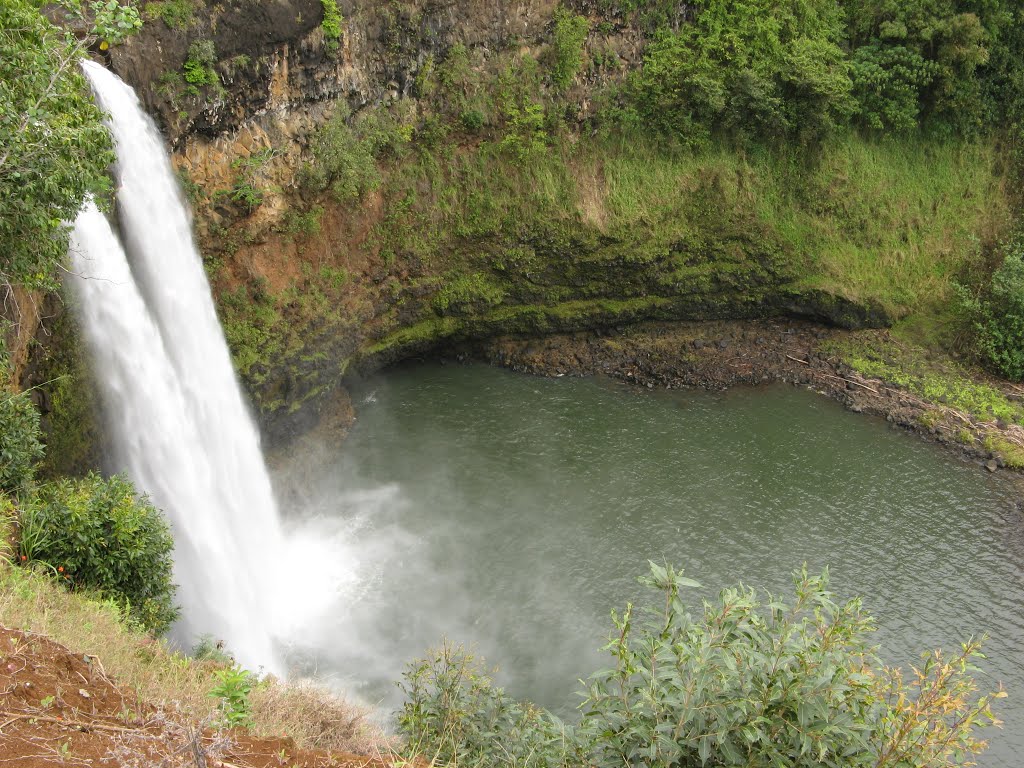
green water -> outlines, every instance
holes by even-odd
[[[1024,746],[1024,616],[1024,522],[1012,484],[881,422],[856,415],[813,393],[780,386],[724,393],[647,391],[599,379],[539,379],[481,366],[429,366],[396,370],[367,384],[356,394],[358,422],[338,452],[329,477],[304,489],[312,524],[337,541],[337,568],[346,574],[338,607],[308,646],[328,647],[309,660],[319,674],[388,707],[397,703],[394,685],[404,663],[444,637],[472,645],[499,671],[499,678],[513,693],[567,714],[578,700],[576,680],[607,664],[598,649],[611,628],[608,612],[643,594],[635,581],[651,559],[679,564],[711,592],[739,582],[783,592],[799,564],[831,569],[833,588],[842,596],[861,595],[881,624],[877,637],[887,661],[907,664],[933,645],[951,648],[971,634],[989,633],[986,686],[1002,681],[1010,693],[998,711],[1006,723],[981,765],[1010,767]]]

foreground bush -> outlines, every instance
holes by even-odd
[[[76,480],[63,480],[43,488],[23,506],[20,515],[20,555],[23,562],[43,562],[71,589],[94,589],[104,596],[126,601],[131,617],[158,635],[168,629],[178,613],[174,604],[175,586],[172,581],[172,558],[173,540],[168,525],[159,510],[144,496],[138,496],[132,484],[124,477],[116,476],[107,480],[90,472],[87,477]]]
[[[899,670],[884,668],[867,640],[875,625],[857,600],[838,605],[827,588],[828,576],[810,577],[805,570],[795,575],[796,601],[788,605],[771,596],[762,604],[753,590],[727,588],[695,617],[680,598],[680,590],[698,585],[672,569],[652,565],[651,575],[642,581],[661,595],[656,608],[627,609],[621,617],[613,615],[616,633],[607,647],[616,665],[590,677],[579,726],[567,726],[545,712],[510,700],[465,653],[448,648],[409,666],[402,688],[408,700],[399,716],[400,728],[418,754],[461,765],[734,766],[777,768],[821,766],[915,768],[962,765],[985,747],[975,734],[976,727],[996,723],[989,701],[1004,695],[979,696],[969,672],[971,659],[980,656],[978,643],[968,642],[952,659],[934,651],[906,681]]]
[[[11,324],[0,317],[0,495],[5,493],[14,496],[26,493],[32,484],[38,464],[45,452],[41,442],[40,415],[26,392],[17,392],[5,339],[12,329]]]

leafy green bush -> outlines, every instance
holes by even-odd
[[[543,711],[510,700],[466,655],[448,648],[408,667],[402,689],[408,699],[397,721],[415,751],[461,765],[569,766],[744,766],[748,768],[809,768],[828,765],[849,768],[918,768],[959,765],[984,748],[974,728],[995,722],[989,704],[1003,692],[979,697],[969,669],[980,652],[978,643],[968,642],[952,659],[932,652],[906,682],[899,671],[882,667],[868,639],[875,626],[857,599],[839,605],[828,590],[827,573],[811,578],[805,569],[794,575],[796,601],[789,605],[770,595],[763,606],[752,589],[726,589],[700,612],[691,611],[680,597],[681,590],[698,585],[673,569],[652,564],[650,576],[641,581],[659,594],[654,607],[613,615],[616,630],[607,646],[615,665],[590,677],[579,726],[569,727]]]
[[[238,157],[231,163],[231,167],[237,171],[232,187],[224,192],[227,197],[242,207],[247,214],[253,213],[263,202],[266,194],[272,190],[267,184],[265,173],[268,163],[281,153],[271,147],[267,147],[246,157]]]
[[[343,19],[337,4],[337,0],[321,0],[324,15],[321,24],[321,28],[328,43],[333,43],[333,48],[336,49],[341,38],[342,32],[342,23]]]
[[[589,21],[584,17],[578,16],[560,7],[555,11],[554,37],[553,41],[554,55],[554,63],[551,75],[552,81],[560,88],[567,88],[579,72],[582,62],[582,52],[589,30]]]
[[[168,28],[180,30],[188,28],[194,23],[196,10],[194,0],[160,0],[156,2],[148,2],[145,8],[146,17],[153,19],[162,19]]]
[[[193,42],[189,48],[188,56],[183,66],[185,81],[194,86],[220,86],[220,78],[213,68],[217,61],[215,45],[212,40],[202,39]]]
[[[132,2],[123,3],[118,0],[91,0],[87,6],[75,0],[71,2],[66,2],[65,6],[70,7],[73,14],[81,13],[82,18],[91,23],[90,34],[95,36],[107,45],[120,43],[143,27],[141,17]]]
[[[158,509],[145,497],[140,497],[127,479],[118,475],[107,480],[91,472],[82,479],[60,481],[41,488],[36,496],[25,503],[20,513],[20,553],[25,560],[45,563],[71,589],[85,588],[127,602],[130,616],[157,635],[167,630],[179,612],[173,603],[176,588],[172,581],[172,558],[173,540],[167,523]]]
[[[464,129],[470,133],[477,133],[482,130],[485,124],[485,116],[481,110],[477,109],[465,109],[460,116],[460,121]]]
[[[44,450],[40,440],[40,418],[39,413],[25,392],[16,394],[0,389],[0,491],[16,495],[23,493],[28,489],[34,478],[37,464],[43,456]]]
[[[0,317],[0,500],[6,494],[16,497],[28,492],[34,479],[38,464],[45,454],[41,440],[40,415],[26,392],[15,392],[10,362],[6,346],[5,338],[11,327],[9,322]]]
[[[234,666],[227,669],[222,669],[214,672],[214,677],[218,680],[218,684],[210,691],[210,696],[220,700],[220,709],[227,727],[248,727],[252,725],[252,709],[250,698],[255,675],[239,666]]]
[[[491,766],[506,765],[519,767],[586,765],[583,761],[574,761],[575,737],[574,732],[556,717],[540,709],[515,701],[492,682],[476,659],[459,648],[447,646],[410,665],[400,686],[407,701],[398,718],[399,728],[406,737],[415,755],[429,755],[437,765]]]
[[[1024,380],[1024,235],[1019,234],[1004,246],[1004,261],[993,275],[990,286],[980,297],[973,296],[963,289],[960,293],[961,306],[973,328],[977,347],[981,355],[997,372],[1012,380]]]
[[[309,237],[320,233],[324,211],[323,206],[316,205],[307,210],[290,209],[286,211],[277,230],[289,235],[298,235]]]
[[[343,106],[338,109],[333,117],[317,131],[312,140],[313,161],[304,165],[300,175],[300,181],[304,187],[314,192],[320,192],[328,189],[339,202],[353,201],[380,186],[381,177],[375,161],[373,140],[359,137],[349,124],[349,111]]]
[[[510,62],[498,75],[494,84],[498,112],[502,126],[502,134],[498,147],[522,164],[546,154],[551,140],[551,129],[554,125],[555,110],[549,112],[547,108],[548,101],[543,97],[543,78],[538,60],[528,54]]]

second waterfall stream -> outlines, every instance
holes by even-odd
[[[191,229],[190,216],[182,198],[161,136],[130,87],[97,63],[83,65],[116,144],[116,201],[121,237],[91,202],[75,222],[71,245],[71,282],[90,351],[113,447],[112,469],[125,472],[167,515],[175,535],[175,577],[183,613],[173,635],[186,646],[205,633],[223,641],[239,662],[252,670],[283,671],[273,636],[286,620],[281,586],[294,581],[295,573],[285,573],[287,548],[257,432],[239,387]]]

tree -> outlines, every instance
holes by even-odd
[[[843,36],[843,20],[836,4],[827,0],[788,0],[784,2],[727,0],[699,3],[696,19],[674,32],[664,28],[645,54],[643,69],[632,80],[632,92],[638,111],[653,125],[689,144],[702,144],[714,130],[724,129],[733,135],[759,139],[788,139],[806,143],[816,141],[835,126],[845,124],[853,107],[847,61],[839,44]]]
[[[141,24],[134,8],[111,0],[93,2],[85,9],[75,1],[64,6],[67,17],[85,19],[89,33],[80,38],[47,20],[31,0],[5,0],[0,5],[0,286],[21,283],[31,287],[54,287],[56,267],[66,255],[69,227],[88,194],[101,199],[111,187],[107,169],[114,159],[111,140],[102,122],[103,115],[91,98],[79,65],[86,48],[102,39],[104,43],[117,42]]]
[[[849,44],[853,53],[855,94],[861,103],[860,116],[868,127],[905,130],[910,119],[943,132],[960,135],[974,135],[986,129],[999,111],[999,101],[985,84],[993,76],[992,53],[1015,24],[1011,3],[1003,0],[844,0],[848,18]]]

